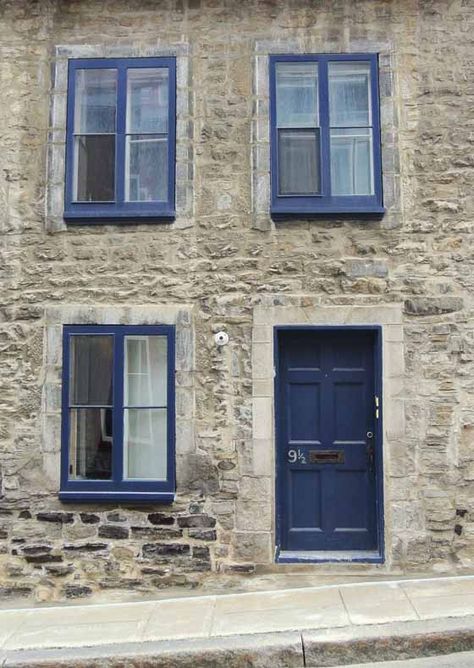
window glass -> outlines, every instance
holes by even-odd
[[[289,62],[287,63],[277,63],[276,70],[277,125],[281,128],[286,127],[294,128],[303,127],[318,127],[318,64],[313,62]]]
[[[330,142],[331,148],[331,186],[333,195],[368,195],[373,194],[372,163],[372,130],[368,128],[340,128],[331,130],[331,138]]]
[[[74,188],[73,197],[75,201],[90,202],[113,201],[115,197],[115,145],[117,90],[117,71],[113,69],[81,69],[76,72],[75,86],[74,133]]]
[[[115,69],[79,69],[76,73],[74,127],[75,134],[93,134],[114,133],[116,129],[117,72]]]
[[[125,339],[124,390],[124,469],[126,478],[165,479],[167,470],[167,338],[162,336],[127,336]]]
[[[127,132],[135,134],[152,133],[156,134],[168,132],[168,70],[164,68],[130,68],[127,72]]]
[[[126,409],[124,413],[124,478],[129,479],[147,479],[164,480],[167,476],[167,409]]]
[[[115,200],[115,135],[84,135],[75,137],[75,172],[74,181],[75,187],[74,200],[79,201],[90,202],[111,201]]]
[[[319,139],[319,130],[279,130],[279,192],[283,195],[296,195],[316,194],[320,192]]]
[[[132,135],[127,137],[126,152],[126,191],[125,200],[130,201],[163,201],[167,200],[168,184],[168,143],[166,137],[151,135]]]
[[[113,359],[113,337],[104,335],[97,336],[85,335],[76,335],[71,337],[70,354],[70,403],[73,407],[69,409],[70,432],[69,437],[69,476],[73,479],[110,479],[112,470],[112,455],[113,427],[112,423]]]
[[[329,90],[330,125],[334,127],[355,127],[371,125],[370,112],[370,65],[366,62],[359,62],[342,61],[338,62],[330,62],[328,66]]]
[[[86,479],[99,480],[110,479],[112,475],[112,442],[113,438],[112,409],[92,408],[81,408],[77,409],[70,409],[69,464],[69,479]]]
[[[71,405],[95,406],[112,406],[112,376],[113,354],[113,337],[105,335],[73,335],[71,339],[71,362],[70,371]]]
[[[125,336],[124,389],[124,406],[153,406],[166,407],[167,403],[167,338],[163,336]]]

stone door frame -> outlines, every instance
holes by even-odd
[[[391,452],[395,443],[403,438],[405,433],[404,402],[401,396],[405,372],[402,311],[401,304],[390,305],[351,306],[258,306],[254,308],[252,336],[252,452],[254,461],[264,462],[258,473],[259,483],[254,488],[262,490],[263,498],[254,497],[254,512],[262,517],[262,521],[257,528],[260,535],[267,532],[269,550],[267,564],[275,561],[276,545],[275,530],[276,472],[275,449],[276,445],[275,406],[274,327],[288,325],[296,326],[379,325],[382,331],[383,433],[383,467],[384,527],[385,563],[390,565],[392,550],[392,525],[390,503]],[[247,510],[251,504],[250,499],[245,499]],[[270,504],[270,509],[263,509],[261,504]]]

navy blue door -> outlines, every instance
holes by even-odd
[[[278,333],[279,357],[278,446],[278,518],[281,550],[295,551],[374,550],[377,546],[376,532],[375,439],[376,425],[374,371],[375,331],[366,330],[283,330]]]

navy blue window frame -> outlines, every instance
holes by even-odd
[[[383,204],[380,115],[378,76],[378,54],[374,53],[356,54],[329,54],[273,55],[269,57],[270,89],[270,151],[271,173],[271,213],[274,218],[296,215],[313,216],[337,214],[341,215],[354,214],[380,217],[385,211]],[[337,61],[362,61],[370,63],[373,143],[373,162],[374,194],[369,196],[332,196],[330,176],[330,141],[328,75],[328,63]],[[319,99],[320,135],[321,193],[316,195],[280,195],[278,181],[279,168],[278,161],[278,132],[276,116],[276,64],[290,62],[318,62],[319,85],[318,89]]]
[[[139,325],[135,326],[115,325],[108,326],[104,325],[65,325],[63,329],[62,421],[61,436],[61,479],[59,497],[64,502],[123,502],[172,503],[175,496],[175,327],[171,325]],[[123,452],[124,340],[126,336],[154,336],[167,336],[167,364],[168,368],[167,387],[167,481],[137,480],[123,480]],[[70,364],[70,338],[75,335],[108,335],[113,337],[113,400],[112,419],[114,439],[112,454],[112,478],[108,480],[69,480],[69,460]]]
[[[176,59],[172,57],[147,58],[91,59],[79,59],[69,60],[68,75],[66,150],[65,199],[64,220],[68,223],[89,223],[134,222],[155,222],[172,220],[175,216],[175,169],[176,147]],[[127,70],[135,68],[167,68],[169,72],[168,147],[168,192],[166,201],[144,202],[125,202],[125,157],[126,127],[126,84]],[[75,83],[77,70],[86,69],[104,69],[117,69],[116,147],[115,158],[115,200],[111,202],[78,202],[73,200],[74,154],[74,125]]]

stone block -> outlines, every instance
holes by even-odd
[[[85,524],[96,524],[100,522],[100,517],[97,515],[93,513],[87,513],[83,512],[85,513],[80,513],[80,517],[81,521]]]
[[[109,525],[103,525],[99,527],[98,532],[99,537],[111,539],[127,539],[129,536],[129,529],[123,526]]]
[[[255,325],[252,330],[252,340],[253,344],[260,343],[265,343],[272,344],[273,340],[273,330],[270,326]]]
[[[190,545],[179,543],[160,544],[154,543],[143,545],[142,552],[144,558],[168,557],[170,558],[182,556],[190,556]]]
[[[177,517],[178,526],[182,527],[191,528],[211,528],[215,526],[216,522],[215,518],[211,517],[207,515],[197,515],[181,516]]]
[[[148,516],[148,521],[153,525],[160,525],[169,526],[175,524],[175,518],[169,515],[162,513],[149,513]]]
[[[272,527],[273,506],[271,488],[271,479],[262,477],[256,478],[246,476],[241,478],[240,483],[239,495],[236,501],[236,511],[235,513],[237,529],[251,531],[270,531]]]
[[[274,460],[275,454],[274,450],[275,446],[274,442],[270,439],[254,439],[252,442],[253,474],[257,476],[271,477],[274,473],[275,467],[275,462]]]
[[[255,397],[268,397],[272,398],[274,394],[274,379],[268,379],[264,380],[258,379],[254,379],[252,385],[252,395]]]
[[[177,419],[176,424],[176,450],[178,454],[184,455],[187,453],[195,451],[195,445],[194,422],[190,420]]]
[[[108,544],[98,542],[94,543],[90,542],[91,543],[83,543],[65,544],[63,549],[67,552],[91,553],[104,551],[108,549]]]
[[[215,494],[219,489],[219,479],[216,467],[208,454],[189,453],[183,456],[177,453],[177,482],[183,494],[186,490],[193,491],[198,491],[204,494]]]
[[[184,370],[188,371],[192,370],[193,364],[193,335],[191,329],[182,329],[177,331],[176,338],[176,369],[183,371]]]
[[[85,598],[92,595],[93,591],[91,587],[84,585],[70,584],[66,584],[62,590],[66,599],[72,599]]]
[[[405,345],[401,342],[388,342],[385,347],[383,364],[384,368],[384,374],[386,379],[402,377],[405,372]]]
[[[410,315],[419,316],[432,316],[447,313],[451,313],[462,310],[464,307],[463,298],[444,295],[439,297],[426,297],[414,298],[406,300],[404,306],[405,312]]]
[[[252,347],[252,376],[254,380],[269,379],[273,378],[274,372],[272,352],[272,345],[268,343],[254,343]]]
[[[385,432],[388,439],[400,439],[404,437],[406,429],[405,424],[405,405],[403,400],[392,398],[388,401],[384,402],[384,418]]]
[[[64,524],[68,524],[74,522],[74,514],[67,512],[41,512],[36,514],[36,520],[43,522],[48,522]]]
[[[252,401],[253,411],[252,424],[253,422],[253,437],[256,439],[268,439],[272,437],[273,431],[273,408],[271,399],[268,397],[254,397]]]
[[[188,533],[189,537],[196,540],[205,541],[216,541],[217,537],[217,533],[215,530],[189,529]]]
[[[271,563],[272,559],[271,533],[265,533],[235,532],[233,536],[233,550],[234,558],[239,561],[250,561],[259,564]]]

